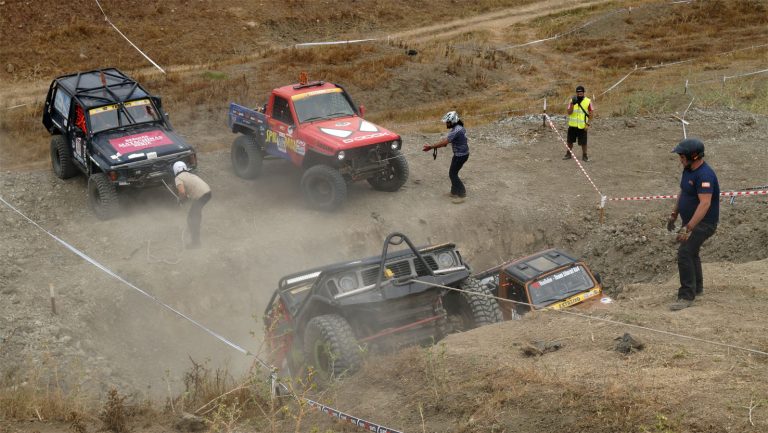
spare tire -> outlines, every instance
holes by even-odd
[[[327,383],[332,379],[356,372],[361,364],[360,351],[353,331],[347,320],[336,314],[316,316],[307,323],[304,334],[304,358],[307,366],[313,367],[316,373],[315,378],[320,383]]]
[[[61,135],[55,135],[51,137],[50,152],[53,170],[57,177],[64,179],[70,178],[77,174],[77,168],[74,164],[72,151],[65,137]]]
[[[90,208],[99,219],[104,220],[113,218],[118,213],[118,200],[117,191],[114,183],[109,180],[105,174],[101,173],[95,173],[89,177],[88,184],[88,203]]]
[[[384,171],[366,180],[374,189],[389,192],[394,192],[400,189],[405,183],[409,176],[409,167],[405,156],[401,154],[399,150],[393,150],[387,161],[387,166]]]
[[[231,159],[234,171],[237,176],[246,179],[252,179],[258,177],[261,173],[263,162],[263,155],[261,150],[257,143],[256,138],[252,135],[239,135],[234,141],[231,150]]]

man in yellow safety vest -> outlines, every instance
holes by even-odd
[[[572,159],[572,149],[574,144],[577,140],[582,149],[582,161],[589,161],[587,150],[587,131],[593,112],[593,106],[591,100],[585,96],[585,88],[580,85],[576,87],[576,96],[573,96],[568,106],[567,111],[569,116],[568,121],[567,144],[569,149],[566,153],[563,160]]]

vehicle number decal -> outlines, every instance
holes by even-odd
[[[80,137],[76,137],[75,140],[75,147],[74,145],[75,156],[79,158],[78,159],[82,160],[83,158],[83,139]]]

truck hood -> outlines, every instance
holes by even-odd
[[[93,144],[104,159],[112,165],[116,165],[146,159],[151,159],[193,150],[191,146],[177,134],[171,130],[157,125],[145,125],[147,126],[133,128],[126,130],[113,130],[98,134],[93,137]]]
[[[363,119],[358,117],[346,117],[318,122],[314,122],[304,127],[308,137],[316,140],[320,143],[330,147],[335,151],[355,148],[388,141],[392,141],[400,138],[399,135]]]

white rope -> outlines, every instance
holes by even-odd
[[[554,310],[545,310],[539,311],[554,311],[560,313],[567,314],[586,319],[599,321],[616,325],[624,326],[674,337],[708,344],[742,351],[759,355],[768,356],[768,352],[705,339],[682,334],[639,325],[632,324],[614,320],[571,311],[566,309]],[[413,278],[410,281],[421,283],[426,285],[454,291],[468,293],[481,296],[499,301],[525,305],[536,308],[536,305],[512,300],[488,294],[465,290]]]
[[[103,15],[106,22],[111,26],[132,46],[144,57],[154,66],[164,74],[166,73],[165,70],[156,63],[123,34],[109,19],[104,10],[100,4],[98,0],[95,0],[96,3]]]

